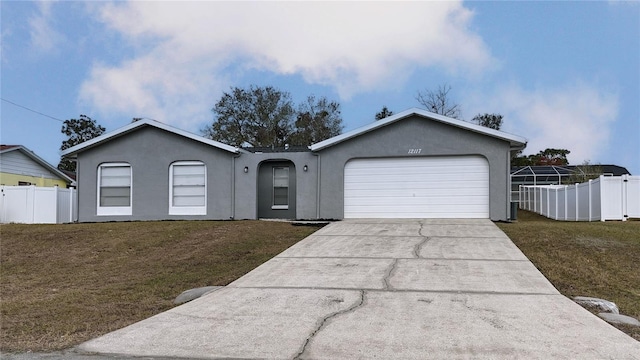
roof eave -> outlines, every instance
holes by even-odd
[[[144,126],[150,126],[164,130],[220,149],[236,154],[240,153],[240,149],[220,142],[202,137],[186,131],[181,130],[153,120],[144,119],[132,123],[108,133],[97,137],[62,151],[60,156],[67,158],[72,158],[76,157],[78,153],[99,145],[114,138],[122,136]]]
[[[525,148],[528,140],[522,137],[501,131],[488,128],[456,119],[429,112],[425,110],[416,108],[412,108],[407,110],[383,119],[374,122],[354,130],[311,145],[310,148],[313,151],[318,151],[350,139],[411,116],[415,115],[441,122],[447,124],[493,137],[509,142],[512,150],[520,150]]]

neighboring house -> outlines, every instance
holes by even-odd
[[[142,120],[63,151],[62,155],[77,161],[79,221],[157,220],[166,219],[246,219],[269,218],[307,219],[380,218],[489,218],[493,220],[507,220],[510,216],[509,196],[510,186],[509,168],[511,153],[527,146],[524,138],[418,109],[410,109],[349,132],[312,145],[308,148],[262,149],[245,149],[232,147],[150,120]]]
[[[34,185],[40,187],[48,187],[57,186],[64,188],[75,185],[74,179],[54,166],[48,163],[33,152],[25,147],[20,145],[0,145],[0,185],[11,186],[23,186]]]

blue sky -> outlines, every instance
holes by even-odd
[[[529,139],[526,155],[548,148],[570,149],[569,163],[615,164],[627,167],[632,174],[640,174],[640,2],[518,2],[335,2],[321,3],[299,2],[45,2],[1,1],[1,97],[6,100],[50,116],[44,116],[2,100],[0,138],[3,144],[22,144],[56,166],[63,137],[60,120],[89,115],[110,132],[129,123],[133,117],[148,117],[195,133],[214,119],[210,110],[223,93],[234,86],[271,85],[291,93],[296,103],[310,95],[325,96],[341,103],[345,132],[370,123],[383,105],[395,112],[420,106],[414,97],[418,91],[449,83],[451,99],[461,106],[463,119],[469,120],[479,113],[499,113],[505,116],[503,130]]]

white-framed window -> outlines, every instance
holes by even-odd
[[[169,215],[206,215],[207,194],[206,166],[203,162],[197,161],[179,161],[171,164],[169,174]]]
[[[273,167],[273,196],[272,209],[289,209],[289,167]]]
[[[98,166],[97,183],[97,215],[132,215],[132,171],[131,166],[127,163],[105,163]]]

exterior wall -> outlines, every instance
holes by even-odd
[[[340,219],[344,217],[344,167],[347,161],[357,158],[422,156],[463,155],[479,155],[485,157],[489,164],[489,173],[490,219],[495,220],[508,220],[508,211],[509,173],[508,169],[510,146],[509,142],[419,117],[415,117],[400,121],[318,151],[320,164],[320,206],[318,219]]]
[[[21,181],[30,183],[40,187],[44,187],[59,186],[63,188],[67,187],[67,182],[51,171],[33,160],[33,159],[23,153],[19,150],[8,151],[0,155],[0,184],[8,186],[16,186]]]
[[[34,185],[38,187],[49,187],[58,186],[61,188],[67,188],[67,182],[63,180],[59,179],[40,177],[31,176],[27,175],[21,175],[6,173],[0,173],[0,185],[13,186],[18,186],[20,182],[27,182]]]
[[[78,154],[78,166],[77,171],[79,218],[81,222],[181,219],[229,219],[232,215],[232,184],[232,167],[234,154],[154,127],[146,126]],[[207,215],[169,215],[169,168],[174,161],[201,161],[206,165],[207,175]],[[97,171],[100,164],[113,162],[125,162],[130,164],[132,169],[132,216],[97,216]]]
[[[261,164],[267,161],[290,161],[295,167],[296,189],[296,210],[295,219],[317,219],[317,204],[318,162],[318,157],[310,152],[280,152],[276,153],[243,153],[234,159],[235,165],[234,180],[235,184],[234,201],[234,219],[256,219],[258,215],[258,172]],[[308,171],[303,171],[306,164]],[[244,172],[245,166],[248,171]]]

